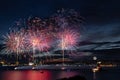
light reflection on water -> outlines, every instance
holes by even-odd
[[[78,75],[80,74],[75,71],[62,71],[58,72],[56,71],[42,70],[37,70],[39,71],[33,70],[28,70],[26,71],[6,71],[2,73],[2,80],[54,80],[67,77],[67,78],[70,77],[77,75]]]
[[[51,75],[50,71],[45,70],[43,71],[33,71],[29,70],[31,71],[7,71],[2,74],[3,76],[2,80],[51,80]]]
[[[46,70],[34,70],[18,71],[6,71],[0,72],[1,76],[0,74],[1,77],[2,75],[2,78],[0,77],[0,80],[54,80],[62,78],[66,78],[71,77],[77,75],[83,76],[86,77],[87,80],[117,80],[115,79],[119,80],[120,78],[119,76],[120,72],[120,68],[118,69],[107,69],[99,72],[93,73],[91,72],[93,71],[85,71],[77,70],[69,71],[71,70],[66,71],[62,71]]]

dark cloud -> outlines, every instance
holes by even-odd
[[[99,26],[99,25],[88,26],[84,28],[87,28],[83,31],[81,39],[86,41],[99,42],[111,42],[120,41],[120,24],[119,23],[113,24],[109,23],[109,24]]]
[[[86,50],[90,51],[99,50],[104,50],[109,49],[107,50],[112,49],[120,49],[120,43],[112,42],[108,42],[104,43],[105,42],[101,43],[96,43],[88,44],[80,46],[79,45],[79,50],[82,51],[86,51]]]

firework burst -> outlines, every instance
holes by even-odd
[[[51,46],[50,47],[52,40],[52,39],[50,35],[44,30],[38,30],[36,31],[30,30],[29,34],[30,38],[29,36],[29,41],[32,46],[35,50],[43,51],[48,50]]]
[[[75,48],[76,47],[79,40],[79,33],[76,32],[76,31],[68,29],[64,29],[64,30],[59,33],[58,32],[58,36],[59,42],[58,47],[60,47],[62,51],[62,56],[63,58],[62,57],[63,64],[64,66],[64,50],[71,50]]]
[[[24,42],[25,44],[24,39],[25,39],[24,36],[24,32],[20,32],[23,30],[18,31],[12,30],[10,33],[3,36],[4,37],[3,44],[5,48],[4,48],[3,52],[6,53],[20,53],[24,51]]]
[[[68,29],[63,30],[62,32],[58,33],[59,38],[59,42],[58,46],[63,50],[67,50],[75,48],[79,40],[79,33],[76,32],[76,31]]]

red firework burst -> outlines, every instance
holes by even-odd
[[[34,48],[36,50],[43,51],[47,51],[51,46],[50,47],[52,38],[50,38],[50,35],[44,30],[38,30],[36,31],[30,30],[29,36],[30,34],[30,40],[29,38],[30,42],[31,46],[32,44],[32,48]]]
[[[65,50],[73,48],[76,46],[79,40],[79,33],[76,32],[76,31],[68,29],[65,29],[59,33],[58,32],[59,44],[58,46],[63,50]]]
[[[12,31],[8,34],[4,36],[4,41],[3,42],[5,46],[4,52],[5,51],[7,53],[20,53],[24,51],[24,32],[20,32],[23,30],[17,31],[13,31],[15,30]]]

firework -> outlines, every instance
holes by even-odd
[[[24,50],[24,32],[20,32],[23,30],[19,31],[12,30],[9,34],[2,36],[4,37],[3,44],[5,48],[4,51],[6,53],[20,53],[24,51],[23,48]]]
[[[59,40],[59,45],[58,46],[63,50],[68,50],[76,47],[77,44],[79,40],[79,33],[76,32],[76,31],[68,29],[65,29],[65,30],[59,33],[58,34],[59,38],[58,36]]]
[[[38,30],[36,31],[30,30],[29,34],[30,38],[29,36],[29,41],[32,46],[35,50],[43,51],[48,50],[51,46],[50,47],[52,40],[51,35],[49,34],[44,30]]]
[[[29,38],[28,37],[29,41],[30,45],[31,45],[31,49],[33,53],[33,61],[35,61],[34,56],[36,53],[36,51],[39,52],[37,51],[42,52],[47,52],[48,54],[48,51],[51,47],[52,42],[52,38],[51,34],[47,33],[50,32],[46,29],[42,30],[44,29],[40,30],[42,29],[29,29],[28,32],[29,30],[28,34]],[[44,55],[44,54],[43,53],[43,55]]]
[[[80,35],[78,31],[76,30],[80,30],[81,17],[73,10],[70,10],[70,11],[62,9],[62,10],[55,14],[49,18],[45,19],[40,19],[42,18],[35,17],[28,19],[27,23],[23,23],[17,22],[17,25],[13,25],[20,28],[19,30],[11,30],[10,33],[9,33],[5,35],[4,36],[3,42],[4,48],[2,51],[2,53],[18,53],[16,54],[23,53],[33,53],[33,58],[35,53],[36,55],[36,52],[42,53],[46,52],[47,53],[54,48],[57,50],[59,47],[63,52],[63,58],[64,56],[64,50],[75,50],[77,46],[80,39]],[[24,28],[20,29],[22,28],[20,27],[26,27]]]
[[[76,47],[77,44],[79,40],[79,35],[76,31],[68,29],[65,29],[59,33],[58,34],[59,42],[58,46],[62,49],[62,55],[63,59],[62,57],[63,61],[63,66],[64,64],[64,50],[70,50]]]
[[[58,10],[56,14],[53,14],[52,18],[50,19],[50,23],[51,22],[55,25],[60,28],[69,28],[67,27],[77,28],[78,30],[78,26],[80,29],[81,27],[80,28],[82,21],[83,23],[84,18],[79,15],[79,13],[72,9],[60,9],[62,10]]]

